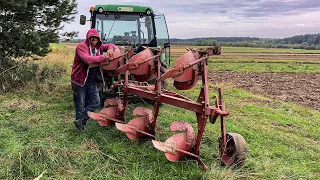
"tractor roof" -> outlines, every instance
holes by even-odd
[[[108,4],[106,5],[97,5],[94,7],[94,11],[98,11],[99,8],[102,7],[104,11],[111,12],[127,12],[142,13],[146,13],[146,12],[148,9],[152,12],[150,13],[154,13],[153,9],[150,7],[144,6],[126,5],[117,5],[111,4],[113,5]]]

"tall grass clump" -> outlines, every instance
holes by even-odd
[[[58,77],[60,77],[67,72],[67,66],[65,63],[61,63],[61,61],[55,61],[53,60],[59,58],[60,54],[64,54],[56,49],[63,48],[63,47],[56,48],[54,46],[51,53],[48,56],[41,58],[35,60],[30,58],[26,59],[21,58],[17,59],[12,59],[8,61],[0,61],[0,94],[11,92],[14,92],[24,87],[28,84],[33,84],[37,85],[45,83],[49,80]],[[47,59],[50,58],[50,60]]]

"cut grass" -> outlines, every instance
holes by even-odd
[[[53,88],[43,91],[32,85],[26,90],[0,97],[0,179],[29,179],[37,177],[42,173],[44,178],[61,179],[316,179],[320,178],[320,141],[320,112],[308,109],[289,103],[274,100],[238,89],[234,89],[222,84],[218,85],[224,89],[224,95],[227,109],[231,114],[226,118],[227,124],[227,131],[241,134],[247,140],[247,160],[244,166],[227,168],[220,165],[217,139],[220,135],[219,120],[214,126],[208,122],[201,146],[201,156],[210,169],[206,172],[202,171],[193,160],[185,159],[176,163],[168,162],[163,153],[155,149],[150,141],[140,140],[132,141],[114,127],[100,127],[96,121],[89,121],[86,131],[82,133],[76,132],[73,124],[74,112],[71,87],[69,81],[69,73],[61,78],[50,80]],[[168,105],[163,105],[160,109],[157,139],[164,141],[173,134],[168,131],[172,121],[185,121],[196,127],[195,113]],[[199,92],[199,84],[194,88],[188,91],[176,91],[196,100]],[[138,104],[130,103],[127,112],[128,119],[132,118],[132,110],[138,106],[153,107],[140,101]],[[210,85],[210,97],[216,94],[216,86]],[[71,63],[73,58],[68,58],[66,65]],[[169,89],[175,91],[171,84]]]

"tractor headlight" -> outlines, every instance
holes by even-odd
[[[99,13],[103,13],[103,11],[104,11],[102,7],[99,7],[98,10]]]

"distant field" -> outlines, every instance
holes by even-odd
[[[222,47],[222,54],[219,56],[215,56],[210,58],[210,62],[208,68],[211,70],[221,70],[225,71],[246,72],[281,72],[316,73],[320,73],[320,51],[288,49],[268,49],[260,48],[226,47]],[[172,63],[180,56],[187,51],[185,47],[181,46],[172,46],[172,53],[171,55]],[[206,48],[204,47],[197,47],[200,48]]]
[[[315,54],[320,53],[320,50],[313,50],[295,49],[289,49],[271,48],[259,48],[241,47],[229,47],[223,46],[223,52],[228,53],[286,53],[311,54]],[[209,46],[179,46],[171,45],[173,53],[177,52],[181,52],[181,50],[187,48],[191,47],[196,48],[204,48]]]
[[[299,53],[306,54],[315,54],[320,53],[320,50],[313,50],[295,49],[289,49],[271,48],[257,48],[239,47],[223,47],[224,51],[224,52],[229,53],[244,53],[248,52],[253,53],[294,53],[292,54],[296,53],[301,54]]]

